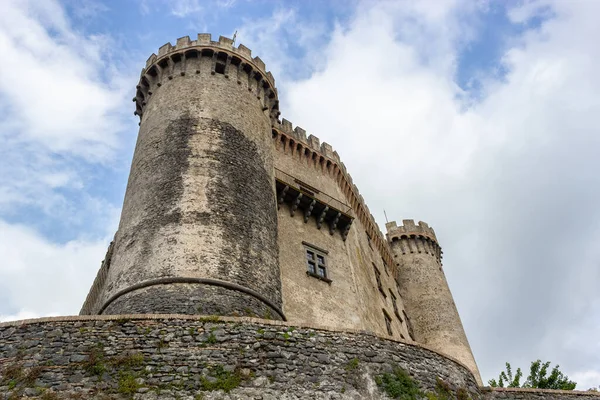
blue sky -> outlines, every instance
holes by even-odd
[[[138,125],[131,100],[139,73],[147,57],[167,41],[204,32],[231,37],[237,30],[237,40],[263,59],[276,78],[283,116],[332,145],[340,154],[381,227],[384,208],[390,219],[420,218],[435,228],[445,253],[444,268],[485,382],[508,361],[524,367],[537,357],[555,362],[584,389],[600,384],[600,297],[596,288],[600,273],[600,229],[598,160],[599,140],[594,116],[600,112],[599,47],[593,42],[600,34],[594,15],[600,13],[600,3],[591,0],[471,1],[464,0],[378,1],[113,0],[4,0],[0,17],[0,50],[5,57],[0,70],[0,236],[0,320],[77,313],[117,226]]]

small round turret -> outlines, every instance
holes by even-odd
[[[441,262],[442,252],[433,229],[423,222],[415,224],[413,220],[403,220],[403,226],[397,226],[396,222],[390,222],[386,224],[388,241],[392,250],[397,269],[397,281],[399,285],[400,294],[411,322],[415,341],[426,345],[440,352],[453,357],[465,364],[473,373],[478,383],[481,384],[481,377],[472,353],[459,315],[443,271]]]

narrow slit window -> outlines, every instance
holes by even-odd
[[[388,291],[390,292],[391,300],[393,305],[394,313],[400,321],[402,324],[402,319],[400,315],[397,303],[397,299],[395,295],[393,293],[391,289]]]
[[[393,333],[391,323],[391,319],[387,312],[386,312],[384,308],[383,312],[386,326],[388,334],[392,337]]]
[[[377,285],[379,290],[386,299],[387,296],[383,288],[381,280],[381,274],[380,272],[375,265],[376,264],[373,264]]]

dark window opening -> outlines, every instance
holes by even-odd
[[[382,260],[386,274],[389,276],[389,272],[388,265],[384,259],[382,257]]]
[[[395,295],[393,293],[391,289],[389,291],[391,296],[391,300],[393,305],[394,313],[400,321],[402,324],[403,320],[402,317],[400,315],[397,303],[397,299]]]
[[[223,61],[223,62],[227,60],[227,53],[219,52],[217,55],[217,60],[219,61]]]
[[[182,59],[182,55],[180,54],[174,54],[171,58],[174,63],[177,63],[181,61]]]
[[[383,311],[384,317],[387,330],[388,334],[392,337],[393,333],[391,325],[391,319],[390,317],[384,309]]]
[[[225,72],[225,65],[220,63],[216,63],[215,68],[215,72],[216,72],[220,74],[224,74]]]
[[[369,247],[370,247],[372,251],[373,250],[372,241],[372,239],[370,235],[366,232],[367,239]]]
[[[161,69],[164,69],[168,67],[168,60],[166,59],[162,59],[164,60],[161,60],[158,64]]]
[[[155,66],[153,66],[147,71],[148,75],[149,75],[153,77],[157,77],[158,76],[158,72]]]
[[[305,247],[306,258],[307,268],[307,275],[311,276],[324,281],[328,283],[332,283],[328,276],[327,268],[328,268],[326,257],[326,253],[311,247]]]
[[[385,298],[386,297],[388,296],[386,295],[381,282],[381,274],[380,272],[374,264],[373,265],[373,266],[377,283],[378,289],[382,294]]]

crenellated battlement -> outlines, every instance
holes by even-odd
[[[313,166],[318,171],[335,179],[347,198],[357,217],[363,225],[384,259],[388,265],[395,265],[387,242],[358,189],[337,152],[333,150],[332,146],[325,142],[321,143],[319,138],[311,134],[307,136],[306,130],[298,126],[294,127],[289,120],[273,121],[272,127],[274,144],[276,149],[299,159]]]
[[[202,70],[199,60],[209,58],[210,62],[210,73],[214,76],[217,72],[228,78],[232,75],[237,77],[237,83],[247,85],[249,91],[254,92],[261,102],[264,111],[268,110],[272,119],[277,119],[280,113],[278,109],[279,105],[275,80],[271,72],[266,70],[265,63],[258,57],[252,58],[251,50],[242,44],[235,48],[232,39],[220,36],[218,41],[213,41],[210,34],[203,33],[198,35],[196,40],[191,40],[189,36],[180,37],[173,46],[170,42],[160,47],[157,54],[153,53],[147,60],[145,68],[141,71],[140,80],[136,88],[136,96],[132,99],[136,104],[136,110],[134,114],[142,117],[146,104],[152,94],[168,80],[172,80],[178,76],[193,75],[201,75]]]
[[[402,254],[413,253],[424,253],[434,256],[441,265],[441,262],[443,253],[435,235],[433,228],[429,227],[427,223],[420,221],[416,224],[412,219],[402,220],[402,225],[400,226],[394,221],[386,223],[387,236],[389,243],[399,243]]]
[[[427,223],[420,221],[416,224],[413,219],[402,220],[403,225],[397,226],[396,220],[386,223],[386,228],[388,236],[390,240],[394,237],[417,235],[428,237],[428,238],[437,242],[437,239],[433,228],[429,227]]]

